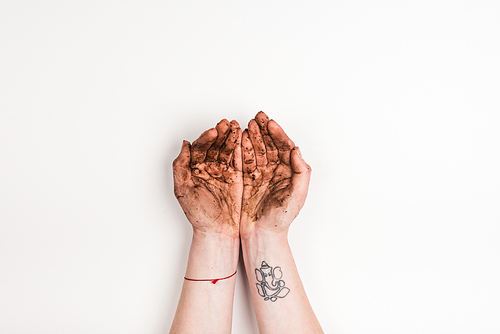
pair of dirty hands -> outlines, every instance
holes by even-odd
[[[278,233],[286,233],[290,224],[298,214],[306,199],[311,169],[301,156],[300,150],[275,121],[269,119],[265,113],[260,112],[248,123],[248,129],[242,131],[238,123],[234,120],[230,122],[223,118],[215,127],[206,131],[191,145],[188,141],[184,141],[179,156],[173,161],[174,193],[195,231],[220,233],[234,237],[246,237],[257,231],[266,231]]]

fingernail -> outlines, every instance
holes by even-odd
[[[299,147],[294,148],[296,149],[299,156],[300,157],[302,158],[301,152]]]

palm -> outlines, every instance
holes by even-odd
[[[188,205],[196,200],[205,204],[203,210],[196,210],[191,214],[193,224],[196,225],[200,222],[212,225],[222,222],[227,223],[232,226],[238,227],[241,204],[241,195],[243,186],[242,179],[242,172],[229,165],[222,164],[218,162],[203,162],[192,167],[192,181],[195,187],[191,187],[186,200],[179,198],[180,206]]]
[[[243,211],[247,214],[249,218],[255,221],[261,218],[274,215],[277,208],[282,208],[287,206],[290,196],[291,167],[283,164],[274,163],[263,166],[257,166],[253,172],[244,172]]]

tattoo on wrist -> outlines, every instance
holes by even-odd
[[[261,267],[255,269],[256,278],[258,282],[256,284],[257,290],[260,296],[264,297],[264,301],[270,300],[274,302],[279,298],[283,298],[287,296],[291,289],[285,287],[285,281],[281,279],[283,275],[281,267],[277,266],[273,268],[264,261],[262,261]]]

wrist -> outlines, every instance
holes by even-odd
[[[287,239],[289,227],[290,224],[285,224],[281,221],[259,218],[261,219],[245,219],[243,216],[240,222],[240,229],[239,233],[241,240],[264,239],[276,240],[283,239]]]
[[[192,248],[196,247],[208,254],[214,254],[218,258],[231,258],[238,255],[239,249],[239,239],[238,235],[230,235],[221,233],[201,231],[193,230]]]
[[[278,227],[270,223],[271,228],[257,226],[254,224],[250,225],[250,224],[244,228],[240,228],[240,238],[242,242],[250,242],[258,240],[262,242],[270,243],[288,240],[288,227],[284,228],[272,228],[273,227]]]
[[[234,240],[239,239],[239,225],[231,220],[221,220],[219,221],[214,221],[213,223],[204,225],[199,225],[191,223],[193,230],[193,237],[197,237],[214,239],[221,239]]]
[[[212,241],[210,240],[219,241],[225,243],[230,243],[239,240],[239,233],[237,229],[231,230],[224,229],[212,230],[207,230],[193,227],[193,239],[204,241]]]
[[[272,232],[262,229],[255,229],[246,235],[241,237],[242,253],[247,271],[248,272],[253,272],[255,268],[259,266],[263,261],[270,263],[274,263],[283,264],[283,257],[290,252],[287,233],[278,233]]]
[[[194,230],[192,242],[189,257],[188,265],[186,273],[186,277],[195,278],[213,278],[224,277],[234,272],[237,266],[239,255],[239,238],[234,236],[221,233]]]

